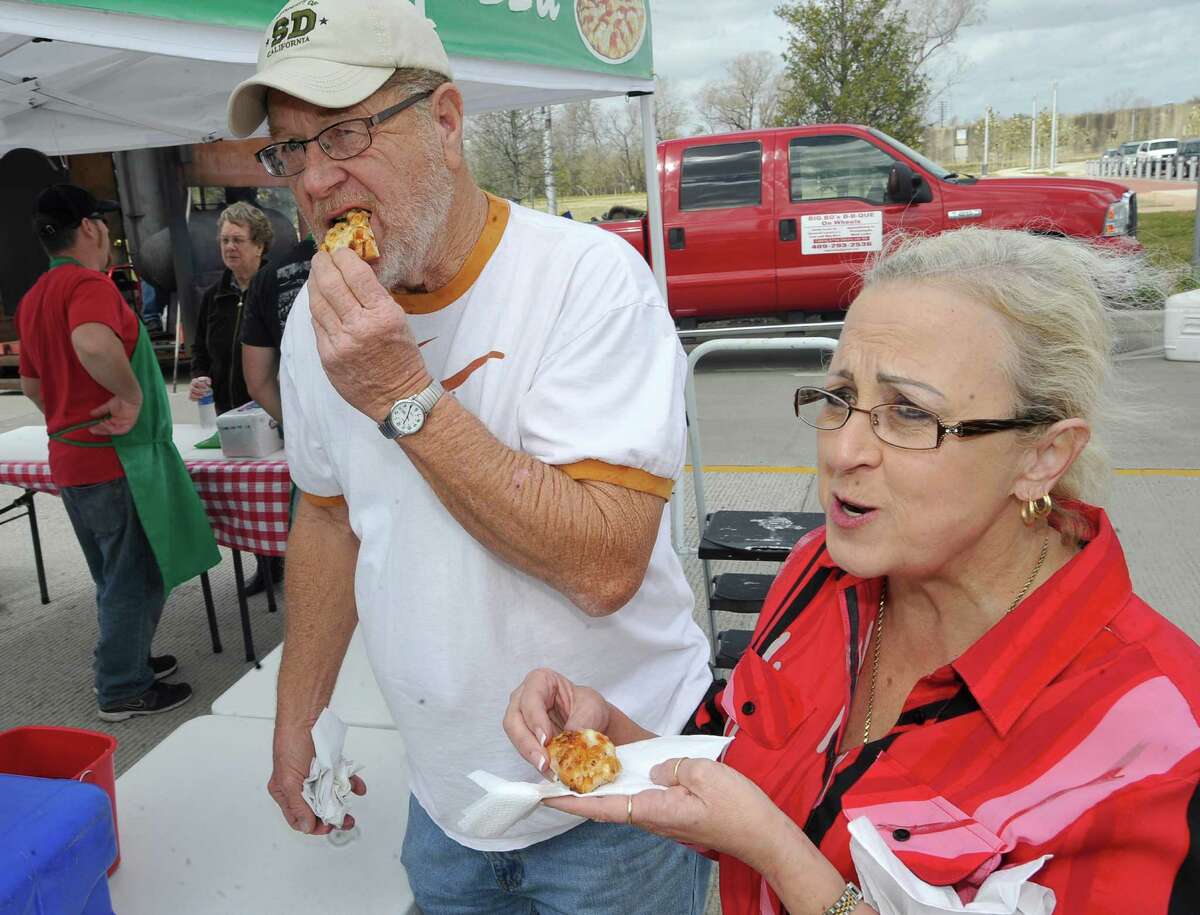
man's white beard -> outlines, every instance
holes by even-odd
[[[377,274],[380,283],[388,290],[416,289],[422,286],[428,271],[437,255],[434,249],[435,244],[444,239],[453,200],[454,186],[453,177],[440,157],[431,150],[427,160],[428,183],[417,191],[406,205],[402,224],[389,226],[388,238],[383,246]]]

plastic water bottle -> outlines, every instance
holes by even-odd
[[[198,405],[200,424],[203,429],[214,430],[217,428],[217,416],[214,403],[214,398],[211,391],[202,396],[198,401]]]

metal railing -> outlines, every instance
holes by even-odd
[[[681,340],[712,340],[745,337],[761,337],[766,334],[795,333],[822,333],[835,332],[840,333],[844,325],[844,321],[835,321],[831,322],[819,322],[726,327],[683,330],[677,330]]]
[[[1172,181],[1194,181],[1200,178],[1200,156],[1184,157],[1175,156],[1168,159],[1153,160],[1143,159],[1133,162],[1127,162],[1120,158],[1093,160],[1086,162],[1086,174],[1090,177],[1118,177]]]
[[[838,341],[827,337],[806,338],[710,340],[700,344],[689,354],[685,390],[685,406],[687,419],[688,453],[691,465],[698,529],[702,536],[707,512],[707,501],[705,495],[695,379],[695,368],[702,359],[716,352],[817,351],[832,353],[838,347]],[[697,546],[685,545],[683,510],[678,485],[671,496],[672,540],[676,553],[682,557],[693,555]],[[704,561],[706,582],[710,576],[709,562]]]

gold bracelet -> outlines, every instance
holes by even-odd
[[[850,915],[863,899],[861,892],[852,882],[847,884],[840,897],[830,907],[825,910],[824,915]]]

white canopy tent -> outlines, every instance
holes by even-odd
[[[215,142],[230,136],[225,123],[226,103],[232,88],[254,70],[260,40],[283,0],[208,0],[189,4],[178,0],[0,0],[0,153],[26,146],[53,156]],[[635,46],[622,58],[609,58],[590,43],[582,11],[590,0],[491,0],[416,0],[434,21],[446,46],[469,113],[547,105],[631,94],[640,95],[653,251],[660,286],[666,291],[658,183],[652,68],[649,0],[623,0],[628,10],[641,12],[643,25]]]

